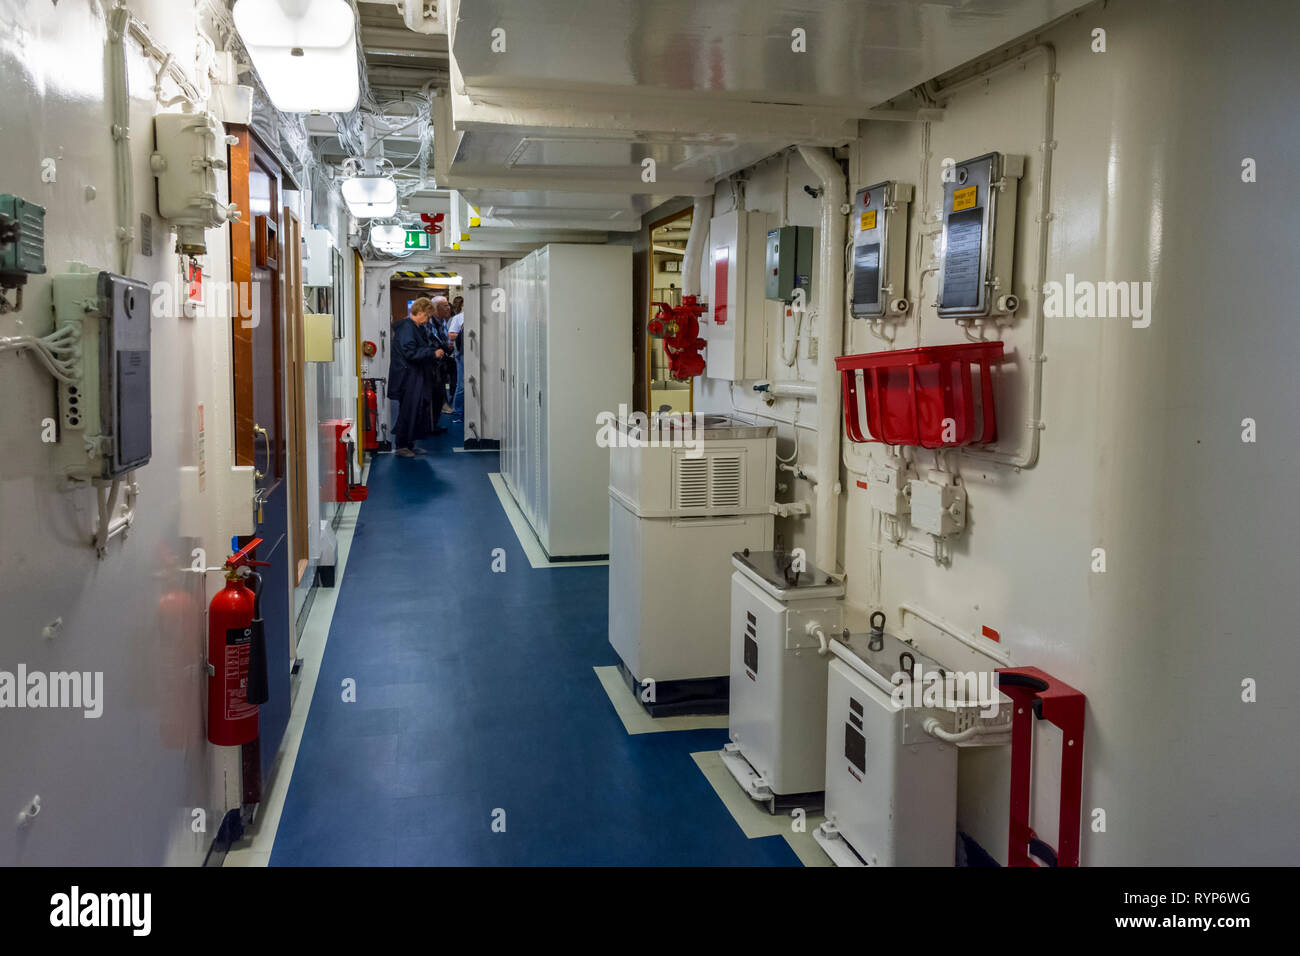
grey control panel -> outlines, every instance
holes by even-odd
[[[913,186],[888,180],[859,190],[855,195],[851,221],[854,229],[851,314],[855,318],[878,318],[888,315],[904,315],[910,304],[905,294],[906,250],[909,206],[913,195]]]
[[[54,278],[54,300],[57,326],[74,328],[81,346],[73,380],[60,383],[60,439],[69,451],[69,475],[85,478],[116,478],[148,462],[151,457],[151,304],[148,286],[144,282],[106,272],[95,272],[83,268]]]
[[[975,318],[1014,313],[1020,304],[1012,288],[1016,210],[1019,178],[1023,175],[1023,157],[991,153],[944,168],[943,235],[939,286],[938,315],[951,318]]]

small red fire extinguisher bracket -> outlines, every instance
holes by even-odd
[[[1000,690],[1011,699],[1013,708],[1008,866],[1037,866],[1030,856],[1031,848],[1041,857],[1051,855],[1051,848],[1038,838],[1029,824],[1034,720],[1047,720],[1062,731],[1058,846],[1055,851],[1056,866],[1078,867],[1080,842],[1083,741],[1086,697],[1081,692],[1035,667],[1012,667],[998,670]]]
[[[368,487],[352,481],[353,446],[352,441],[354,424],[350,419],[328,420],[322,424],[331,436],[333,480],[330,485],[322,489],[328,502],[365,501],[368,496]]]

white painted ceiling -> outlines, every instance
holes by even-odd
[[[448,86],[435,105],[434,171],[439,188],[459,189],[480,213],[484,226],[619,231],[639,228],[641,214],[671,197],[711,192],[713,181],[795,143],[840,145],[856,135],[857,121],[893,97],[1052,22],[1086,3],[1076,0],[554,0],[449,0],[450,38],[412,36],[414,47],[429,46],[427,66],[446,64]],[[372,18],[367,46],[378,51],[380,36],[398,49],[400,36]],[[796,30],[802,30],[807,52],[793,51]],[[654,160],[654,182],[644,181],[646,159]]]

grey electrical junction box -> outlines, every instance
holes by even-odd
[[[887,181],[859,190],[855,195],[852,219],[854,229],[851,315],[856,318],[878,318],[887,315],[904,315],[910,307],[905,293],[908,211],[913,192],[911,184]]]
[[[1020,304],[1012,288],[1018,183],[1023,173],[1024,157],[993,152],[944,169],[943,242],[937,315],[950,318],[975,318],[1014,313]]]
[[[81,344],[72,383],[60,383],[60,438],[70,452],[69,474],[75,477],[112,479],[149,462],[151,454],[151,306],[148,286],[143,282],[106,272],[96,272],[83,266],[79,270],[56,276],[53,281],[57,328],[74,327]]]
[[[792,302],[797,288],[804,289],[805,303],[811,294],[812,248],[812,228],[803,226],[784,226],[768,232],[766,238],[766,268],[765,299]]]

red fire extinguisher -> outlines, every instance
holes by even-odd
[[[213,598],[209,607],[208,659],[209,667],[208,690],[208,738],[211,743],[222,746],[237,746],[256,740],[259,731],[258,704],[249,703],[247,694],[254,639],[255,594],[243,581],[253,566],[267,566],[267,562],[254,561],[251,555],[263,540],[256,538],[226,560],[224,568],[227,584]]]
[[[378,447],[377,431],[378,427],[378,398],[376,390],[377,379],[366,379],[365,403],[366,413],[363,429],[363,450],[368,451],[376,451]]]

